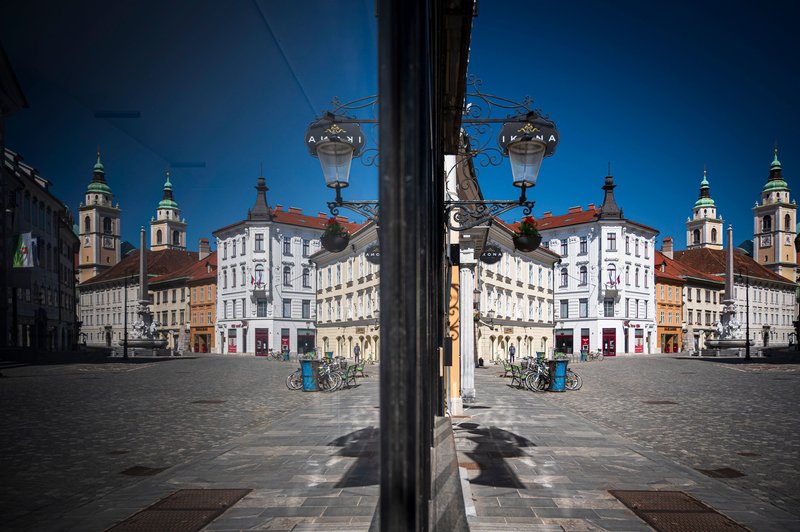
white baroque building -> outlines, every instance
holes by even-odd
[[[350,243],[346,249],[340,252],[332,252],[322,249],[311,258],[317,269],[317,352],[354,359],[354,349],[358,345],[362,360],[372,359],[376,361],[380,360],[380,332],[378,323],[380,302],[379,295],[379,265],[367,259],[367,253],[373,253],[376,249],[378,238],[376,225],[369,222],[359,228],[347,226],[351,234]],[[377,255],[372,255],[374,261]]]
[[[613,176],[605,177],[603,204],[598,209],[591,203],[585,211],[580,207],[570,208],[566,214],[557,216],[547,213],[536,222],[543,237],[543,244],[562,256],[561,263],[555,266],[555,347],[557,351],[578,352],[583,348],[602,351],[607,357],[622,353],[652,353],[656,351],[654,260],[654,244],[658,230],[624,218],[622,210],[615,203]]]
[[[258,177],[256,202],[249,211],[246,219],[218,229],[212,234],[216,239],[218,267],[217,271],[216,350],[223,353],[253,353],[264,356],[270,350],[281,351],[287,349],[292,353],[302,353],[315,348],[315,268],[309,259],[320,247],[319,238],[323,232],[327,218],[321,213],[315,217],[304,215],[299,209],[291,208],[285,211],[277,204],[274,210],[268,206],[266,199],[267,186],[263,177]]]

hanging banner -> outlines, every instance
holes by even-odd
[[[34,267],[34,258],[36,255],[36,239],[31,236],[33,235],[29,232],[20,234],[18,244],[13,259],[13,268],[23,268]]]

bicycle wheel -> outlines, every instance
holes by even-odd
[[[524,383],[527,389],[535,392],[544,391],[546,387],[543,376],[540,372],[531,372],[526,375]]]
[[[300,370],[298,370],[287,376],[286,385],[289,390],[297,390],[301,389],[303,384],[302,380],[302,376]]]
[[[580,389],[582,385],[582,379],[578,374],[573,371],[568,369],[566,374],[565,383],[565,389],[574,391]]]

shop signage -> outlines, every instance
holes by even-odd
[[[317,147],[320,143],[333,141],[346,143],[353,147],[353,157],[357,157],[360,155],[365,143],[364,135],[359,124],[345,117],[337,116],[327,112],[326,115],[321,118],[310,126],[306,133],[305,140],[308,150],[312,156],[317,156]]]
[[[494,264],[498,262],[502,257],[502,251],[498,246],[494,245],[489,245],[485,247],[483,252],[480,257],[481,261],[487,264]]]
[[[356,334],[365,334],[366,332],[366,331],[365,327],[356,327]]]
[[[507,154],[507,146],[517,141],[526,140],[538,140],[542,142],[546,145],[545,156],[549,156],[553,154],[559,141],[559,135],[554,122],[538,115],[536,112],[531,112],[526,116],[522,116],[519,120],[511,122],[504,123],[500,131],[498,138],[498,142],[505,154]]]
[[[227,326],[230,329],[243,328],[243,323],[241,322],[234,322],[227,324]]]
[[[507,334],[508,335],[513,334],[513,328],[509,327],[506,327],[502,330],[504,331],[503,334]]]
[[[380,248],[378,243],[374,243],[367,247],[365,251],[365,257],[367,261],[373,264],[380,265]]]

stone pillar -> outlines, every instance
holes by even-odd
[[[473,313],[473,292],[475,288],[475,264],[464,263],[466,258],[473,255],[472,247],[467,250],[462,250],[459,280],[460,288],[460,332],[459,345],[461,368],[461,396],[463,403],[472,403],[476,398],[474,381],[475,361],[475,341]]]

